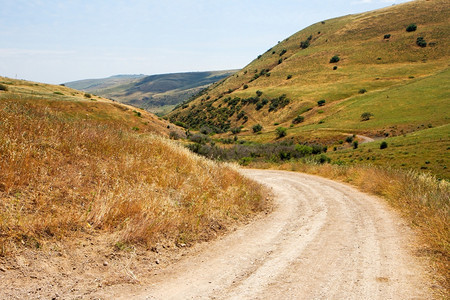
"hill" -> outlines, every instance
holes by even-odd
[[[105,248],[117,245],[145,245],[149,247],[161,241],[171,245],[179,243],[189,244],[199,240],[207,240],[227,224],[247,218],[264,207],[260,187],[239,174],[233,168],[208,161],[195,155],[167,138],[184,135],[184,131],[148,112],[109,100],[65,87],[24,81],[0,77],[0,258],[30,249],[43,249],[50,252],[57,248],[62,250],[69,241],[81,244],[95,237],[107,242]]]
[[[96,94],[138,107],[141,107],[154,113],[163,114],[169,111],[178,104],[188,99],[193,95],[212,84],[225,78],[236,72],[235,69],[230,71],[192,72],[154,75],[150,76],[138,75],[125,76],[121,75],[102,79],[84,80],[65,83],[66,86]]]
[[[396,161],[393,156],[386,158],[391,149],[385,150],[380,158],[383,164],[397,163],[407,167],[432,169],[434,173],[448,178],[446,151],[450,145],[448,124],[450,71],[448,67],[450,42],[448,16],[450,12],[450,3],[442,0],[431,1],[419,0],[374,11],[341,17],[316,23],[287,38],[262,54],[240,71],[223,81],[212,86],[204,93],[177,108],[168,116],[171,121],[192,129],[198,129],[207,126],[224,136],[232,135],[226,131],[240,127],[240,132],[236,136],[243,140],[262,143],[288,140],[303,143],[321,143],[336,151],[334,158],[346,161],[358,162],[360,158],[344,158],[350,145],[341,142],[349,135],[362,135],[378,140],[405,135],[435,127],[439,133],[420,150],[412,146],[404,150],[414,161]],[[286,127],[286,137],[278,137],[275,130],[279,127]],[[262,131],[252,129],[257,124],[261,125]]]

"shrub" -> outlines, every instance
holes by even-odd
[[[288,50],[284,49],[280,52],[280,56],[284,55],[287,51]]]
[[[169,134],[169,138],[174,140],[178,140],[179,138],[179,134],[175,131],[170,131]]]
[[[304,49],[308,48],[310,44],[309,40],[305,40],[307,41],[301,41],[300,46],[303,50]]]
[[[423,37],[418,37],[416,41],[416,44],[421,47],[422,47],[422,48],[427,46],[427,42],[425,41]]]
[[[248,85],[246,83],[243,87],[243,89],[247,89],[248,87]]]
[[[353,141],[353,148],[356,149],[357,149],[359,144],[358,141]]]
[[[239,127],[235,127],[231,128],[232,135],[233,134],[237,134],[241,132],[241,128]]]
[[[336,63],[340,61],[340,59],[338,55],[333,56],[330,60],[330,63]]]
[[[302,123],[304,121],[304,117],[300,115],[297,116],[297,117],[293,119],[292,123],[295,124]]]
[[[93,97],[92,96],[91,94],[87,93],[86,94],[85,92],[84,97],[89,98]]]
[[[353,139],[353,136],[348,136],[345,141],[348,143],[352,143]]]
[[[287,80],[291,79],[292,77],[292,75],[290,74],[287,76]]]
[[[367,90],[363,88],[364,89],[360,89],[358,92],[358,93],[363,94],[367,92]]]
[[[280,138],[285,137],[287,134],[287,128],[281,127],[277,127],[276,130],[277,137]]]
[[[259,124],[257,124],[253,126],[252,129],[254,133],[261,132],[261,130],[264,128]]]
[[[263,55],[258,55],[257,59],[260,59],[262,56]]]
[[[281,64],[283,60],[281,57],[278,61],[278,64]]]
[[[318,101],[317,102],[318,106],[324,106],[326,102],[327,101],[323,99]]]
[[[384,37],[384,39],[389,39],[391,36],[391,34],[385,34]]]
[[[208,126],[203,126],[200,128],[200,132],[205,135],[209,135],[209,134],[213,133],[213,130]]]
[[[384,149],[388,147],[388,145],[386,141],[383,141],[380,145],[380,149]]]
[[[262,91],[258,90],[257,89],[256,94],[259,98],[263,93]]]
[[[0,84],[0,90],[4,91],[8,91],[8,87],[6,85],[2,84]]]
[[[207,136],[203,134],[195,134],[191,136],[190,135],[189,139],[194,142],[200,144],[204,144],[210,141],[210,138]]]
[[[337,70],[338,68],[339,67],[335,66],[334,65],[333,70]]]
[[[372,118],[373,114],[369,112],[365,112],[363,113],[362,113],[360,117],[361,117],[361,121],[366,121],[370,119],[371,116]]]
[[[417,25],[415,24],[411,24],[407,26],[406,29],[407,32],[412,32],[417,30]]]

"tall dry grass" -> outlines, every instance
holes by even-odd
[[[193,155],[187,150],[166,139],[150,134],[136,134],[127,124],[102,120],[67,118],[66,114],[46,105],[44,101],[34,100],[2,99],[0,103],[0,255],[4,255],[20,244],[39,248],[45,241],[95,232],[116,232],[118,237],[117,241],[123,243],[141,243],[149,246],[162,239],[188,244],[201,239],[208,239],[215,232],[235,220],[241,220],[265,208],[265,200],[259,185],[246,179],[230,166],[215,163]]]
[[[440,181],[431,175],[410,171],[399,170],[385,167],[368,166],[343,166],[328,164],[322,164],[293,162],[280,165],[261,163],[252,167],[281,169],[308,173],[346,182],[356,186],[363,191],[380,196],[386,200],[389,204],[399,210],[402,214],[421,235],[422,243],[422,254],[430,257],[439,274],[437,279],[448,293],[450,289],[450,272],[449,268],[450,258],[450,183],[444,180]]]

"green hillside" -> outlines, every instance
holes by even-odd
[[[259,56],[242,70],[213,86],[192,101],[183,105],[169,114],[169,119],[192,129],[199,129],[206,126],[213,128],[222,137],[231,135],[230,129],[240,127],[239,139],[261,143],[290,140],[297,142],[320,143],[338,151],[348,151],[349,145],[340,143],[349,135],[364,135],[378,140],[390,137],[403,136],[430,128],[442,131],[435,142],[425,144],[426,149],[436,147],[445,161],[434,169],[435,173],[448,177],[446,154],[450,145],[448,135],[450,87],[449,55],[450,3],[442,0],[432,1],[419,0],[374,11],[327,20],[311,25],[279,43]],[[422,151],[423,162],[412,162],[415,168],[429,167],[421,165],[426,161],[431,161],[436,151]],[[275,132],[278,127],[288,128],[285,137],[279,138]],[[255,133],[252,129],[256,123],[262,126],[261,132]],[[387,159],[379,163],[389,163]],[[332,154],[336,159],[341,156]],[[410,150],[419,155],[415,149]],[[411,167],[409,162],[403,163]]]
[[[148,76],[142,75],[120,75],[102,79],[84,80],[66,83],[67,86],[99,95],[116,100],[120,102],[143,108],[154,113],[163,114],[170,111],[178,104],[188,99],[192,96],[213,83],[221,80],[235,73],[236,70],[228,71],[194,72],[165,74]]]

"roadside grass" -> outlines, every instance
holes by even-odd
[[[146,133],[133,130],[127,120],[131,116],[118,114],[113,118],[91,111],[98,102],[51,101],[21,96],[22,99],[2,97],[0,104],[0,255],[9,255],[21,247],[40,248],[53,241],[78,238],[95,233],[116,233],[118,243],[142,244],[149,247],[158,241],[164,240],[177,244],[189,244],[210,238],[233,222],[245,220],[252,215],[266,208],[266,200],[260,186],[242,176],[231,166],[215,163],[191,154],[187,149],[161,137],[152,134],[149,128]],[[114,104],[104,103],[100,110],[108,108],[115,112]]]
[[[421,241],[420,256],[425,256],[429,258],[435,271],[434,278],[440,285],[439,292],[444,298],[449,296],[450,286],[450,274],[449,270],[450,256],[450,184],[447,180],[438,181],[434,176],[413,171],[407,171],[391,168],[371,166],[342,166],[327,164],[322,165],[310,163],[292,162],[279,165],[259,162],[250,165],[249,167],[279,169],[313,174],[349,183],[357,187],[361,190],[381,197],[397,210],[408,220],[410,225],[418,231]]]

